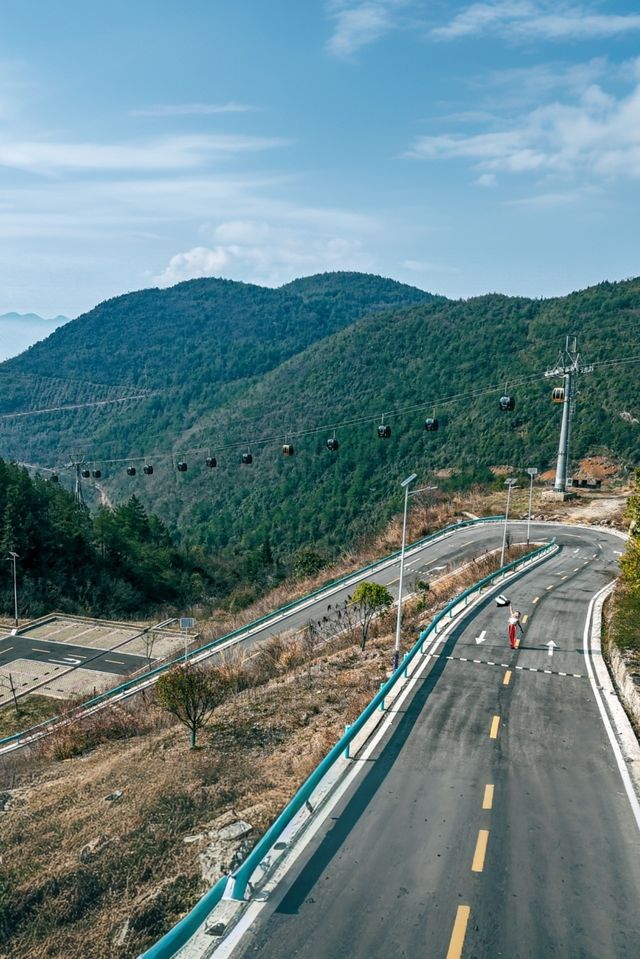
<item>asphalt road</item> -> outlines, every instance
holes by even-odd
[[[121,675],[126,675],[147,665],[146,657],[137,655],[127,654],[119,650],[100,650],[95,648],[65,643],[58,643],[48,640],[17,635],[0,638],[0,668],[7,667],[16,659],[23,659],[69,667],[83,668]]]
[[[395,723],[333,813],[270,898],[233,953],[233,958],[280,959],[500,959],[637,959],[640,955],[640,837],[588,679],[582,646],[587,607],[591,596],[614,577],[622,541],[599,531],[559,530],[562,551],[505,590],[527,619],[521,648],[512,653],[506,639],[506,614],[489,599],[452,632]]]

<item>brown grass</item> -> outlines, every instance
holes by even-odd
[[[12,792],[12,807],[2,815],[4,871],[0,880],[0,942],[6,943],[3,959],[117,959],[137,956],[177,920],[204,891],[197,855],[207,841],[184,844],[185,836],[206,833],[212,823],[244,817],[254,826],[253,841],[265,830],[296,789],[372,697],[389,668],[393,641],[393,609],[374,623],[366,650],[360,653],[353,631],[273,638],[256,658],[230,657],[217,669],[229,693],[201,738],[202,748],[190,753],[187,733],[141,695],[116,709],[68,727],[45,743],[37,754],[14,756],[0,764],[0,779]],[[407,603],[403,631],[405,646],[411,643],[429,615],[449,597],[496,566],[496,556],[480,558],[464,570],[435,583],[427,595],[428,609],[419,602]],[[81,850],[92,840],[98,845],[93,856],[81,857]],[[105,797],[121,790],[122,797],[112,802]],[[233,866],[231,857],[222,871]]]

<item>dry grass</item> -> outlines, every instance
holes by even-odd
[[[141,696],[94,719],[73,725],[46,742],[37,754],[15,756],[0,765],[1,780],[12,792],[12,806],[2,817],[4,871],[0,879],[0,942],[6,943],[3,959],[117,959],[137,956],[188,910],[204,890],[197,855],[206,842],[184,843],[185,836],[206,832],[214,822],[245,818],[254,825],[253,842],[264,831],[299,785],[376,692],[390,665],[394,615],[393,609],[374,623],[366,650],[361,654],[352,631],[273,638],[258,657],[228,659],[217,669],[229,693],[201,738],[202,748],[190,753],[186,731]],[[412,641],[430,611],[496,565],[496,556],[478,559],[463,571],[448,576],[427,593],[427,601],[408,603],[404,620],[405,645]],[[97,845],[93,855],[80,854],[90,841]],[[221,868],[224,872],[234,865],[231,857]],[[119,800],[105,798],[121,790]]]

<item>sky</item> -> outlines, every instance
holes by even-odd
[[[219,276],[272,286],[325,270],[360,270],[382,274],[449,297],[467,297],[493,291],[537,297],[563,294],[592,284],[639,275],[640,95],[640,6],[624,1],[503,0],[473,3],[434,0],[189,0],[112,0],[106,5],[74,0],[26,0],[5,6],[0,41],[0,311],[75,317],[106,298],[150,286],[166,286],[192,277]],[[0,356],[18,350],[16,335],[0,324]]]

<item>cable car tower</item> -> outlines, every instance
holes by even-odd
[[[545,377],[552,378],[563,377],[564,387],[561,395],[558,388],[554,389],[553,394],[554,402],[561,402],[563,406],[556,472],[554,485],[553,489],[555,493],[565,494],[567,490],[567,482],[569,462],[569,449],[571,429],[571,421],[575,410],[576,380],[578,375],[593,372],[593,365],[582,365],[580,355],[577,350],[577,340],[575,336],[567,336],[564,350],[560,352],[556,367],[545,372]]]

